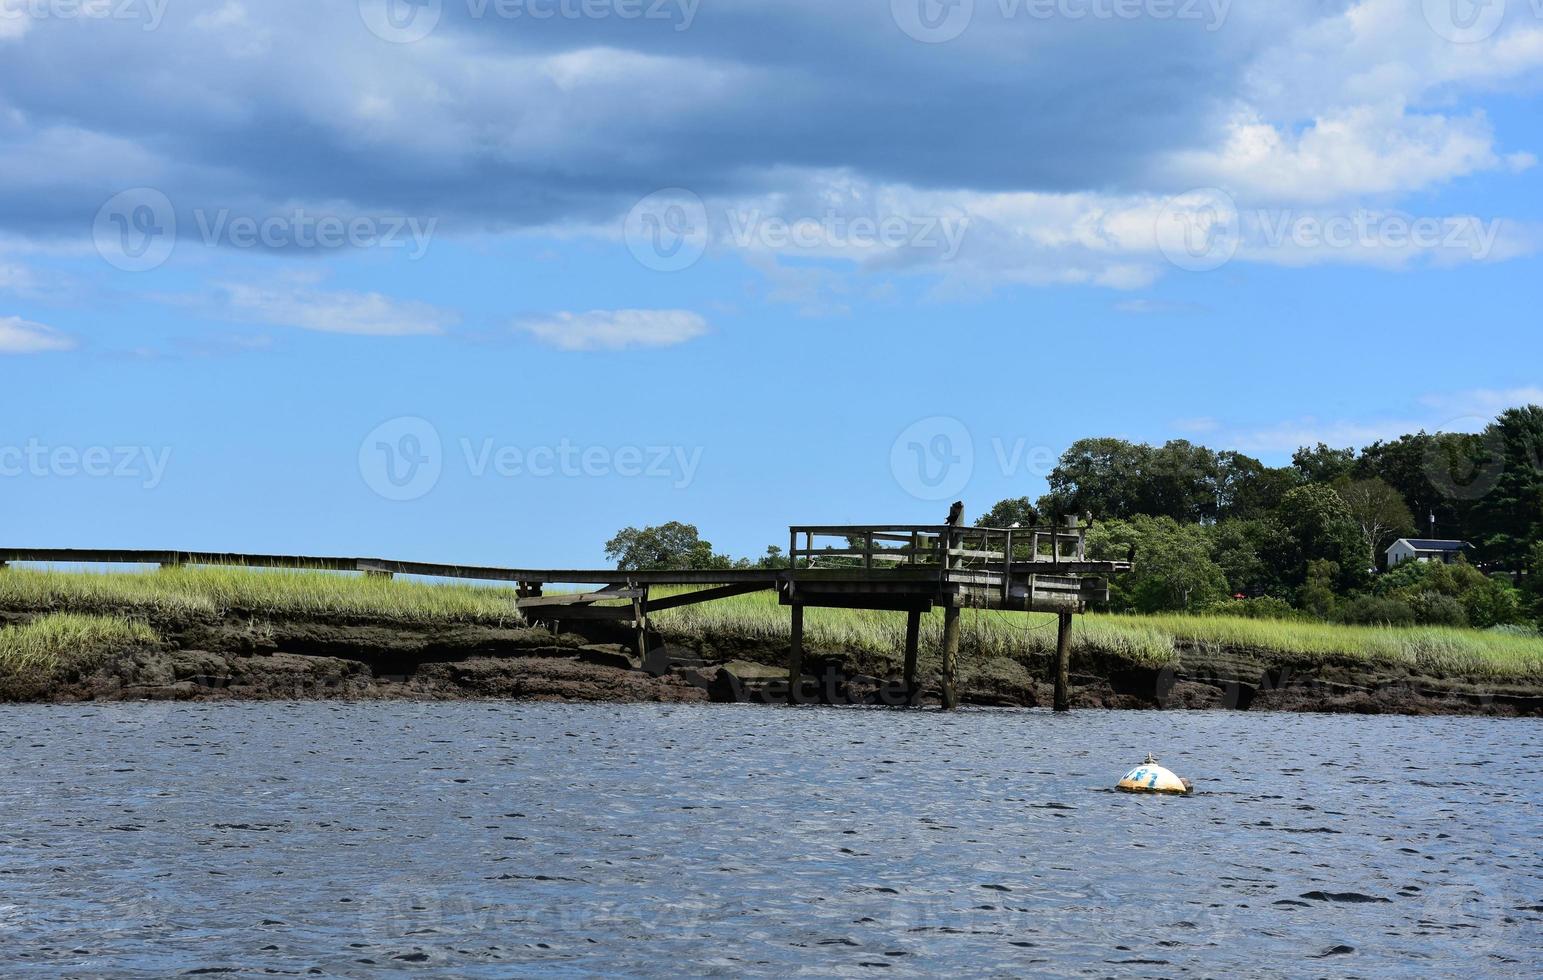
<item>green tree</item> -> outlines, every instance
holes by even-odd
[[[1170,518],[1139,515],[1130,519],[1096,523],[1088,535],[1089,554],[1096,559],[1121,560],[1134,555],[1134,571],[1111,580],[1111,601],[1117,608],[1148,612],[1195,609],[1225,599],[1228,580],[1211,558],[1205,528],[1182,525]]]
[[[640,529],[629,527],[620,531],[605,546],[607,559],[616,562],[618,570],[636,570],[726,569],[736,566],[732,559],[714,554],[710,542],[702,540],[696,526],[677,522]]]
[[[1047,514],[1068,514],[1090,512],[1100,519],[1123,519],[1142,512],[1140,492],[1152,453],[1151,447],[1115,438],[1090,438],[1079,440],[1065,451],[1047,479],[1050,491],[1039,503],[1039,512]]]
[[[1523,568],[1534,543],[1543,540],[1543,407],[1532,405],[1504,411],[1486,433],[1487,443],[1500,453],[1500,468],[1492,489],[1477,500],[1474,507],[1473,522],[1485,558],[1501,562],[1511,569]]]
[[[1334,588],[1340,576],[1340,565],[1336,562],[1321,559],[1308,561],[1304,584],[1299,594],[1299,607],[1322,619],[1330,619],[1334,614],[1339,601]]]
[[[1299,473],[1303,482],[1329,484],[1342,477],[1349,476],[1356,462],[1356,452],[1354,448],[1334,449],[1321,442],[1312,448],[1304,447],[1297,450],[1293,457],[1293,466]]]
[[[1182,440],[1174,440],[1151,452],[1139,493],[1141,512],[1156,516],[1168,516],[1181,523],[1196,523],[1214,519],[1217,515],[1220,468],[1216,454],[1207,448]]]
[[[1278,519],[1287,531],[1295,553],[1285,549],[1280,556],[1291,564],[1298,582],[1305,581],[1308,562],[1328,561],[1338,566],[1340,591],[1349,592],[1365,580],[1361,532],[1348,508],[1333,488],[1320,484],[1309,484],[1287,493],[1278,512]]]
[[[1380,557],[1385,546],[1397,538],[1412,533],[1414,528],[1413,518],[1404,500],[1389,484],[1378,478],[1355,480],[1343,477],[1334,483],[1334,489],[1347,508],[1359,529],[1367,558],[1367,570],[1374,570],[1381,567]]]
[[[1286,493],[1300,484],[1300,475],[1291,467],[1272,468],[1249,456],[1233,451],[1225,451],[1217,454],[1217,474],[1215,487],[1218,519],[1257,519],[1271,514],[1280,504]]]
[[[1288,532],[1272,517],[1249,520],[1225,520],[1210,528],[1208,535],[1212,560],[1221,568],[1226,577],[1230,595],[1289,597],[1290,591],[1283,579],[1278,557],[1282,551],[1282,542],[1290,537]]]
[[[1407,503],[1419,531],[1426,533],[1430,516],[1435,518],[1439,533],[1446,537],[1464,538],[1469,503],[1450,492],[1454,482],[1445,472],[1449,455],[1448,446],[1453,443],[1452,437],[1427,434],[1423,431],[1388,442],[1379,441],[1363,449],[1354,469],[1355,479],[1381,479],[1393,488]]]
[[[979,526],[991,528],[1008,528],[1016,524],[1023,527],[1032,527],[1039,523],[1039,514],[1032,501],[1026,496],[999,501],[981,518]]]

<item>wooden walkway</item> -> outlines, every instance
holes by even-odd
[[[1087,560],[1084,527],[1073,526],[997,529],[940,525],[798,526],[790,528],[789,567],[718,570],[529,569],[424,563],[382,559],[146,550],[0,549],[0,569],[12,562],[74,564],[199,565],[332,571],[515,583],[517,608],[528,620],[556,625],[562,621],[606,619],[634,629],[640,654],[646,653],[650,614],[755,592],[775,590],[792,615],[789,692],[803,690],[804,608],[823,607],[889,610],[908,613],[904,679],[914,704],[920,691],[916,675],[921,616],[936,608],[944,609],[943,707],[956,708],[960,610],[967,608],[1051,612],[1059,617],[1055,708],[1066,709],[1071,616],[1108,597],[1106,576],[1128,570],[1127,563]],[[553,585],[593,585],[594,591],[545,593]],[[701,587],[663,596],[649,594],[657,587]]]

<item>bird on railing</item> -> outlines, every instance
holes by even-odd
[[[964,509],[964,505],[962,501],[955,501],[951,507],[946,521],[946,525],[952,527],[956,527],[961,526]]]

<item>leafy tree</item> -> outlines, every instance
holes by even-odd
[[[1533,543],[1543,540],[1543,407],[1531,405],[1504,411],[1486,433],[1488,444],[1500,454],[1500,470],[1492,489],[1475,501],[1473,520],[1485,557],[1500,561],[1512,569],[1524,566]]]
[[[1065,451],[1047,479],[1051,492],[1040,500],[1039,511],[1050,514],[1063,514],[1089,512],[1102,519],[1123,519],[1142,512],[1141,486],[1151,458],[1152,448],[1115,438],[1091,438],[1079,440]]]
[[[1089,512],[1101,519],[1124,519],[1140,515],[1169,517],[1186,524],[1215,518],[1218,506],[1219,465],[1215,452],[1180,439],[1157,448],[1113,438],[1080,439],[1068,449],[1048,478],[1050,492],[1038,502],[1041,513],[1071,514]]]
[[[1304,584],[1299,595],[1299,606],[1322,619],[1328,619],[1335,613],[1338,600],[1335,590],[1335,584],[1340,576],[1340,565],[1333,561],[1319,559],[1309,561]]]
[[[1286,495],[1278,512],[1279,521],[1289,533],[1295,555],[1285,548],[1280,557],[1291,563],[1288,567],[1300,569],[1301,581],[1305,581],[1308,563],[1316,561],[1332,562],[1337,566],[1341,591],[1350,592],[1365,578],[1362,545],[1361,531],[1346,505],[1333,488],[1320,484],[1311,484],[1295,489]]]
[[[1039,514],[1029,497],[1019,497],[999,501],[982,517],[980,526],[992,528],[1009,528],[1015,524],[1025,527],[1032,527],[1039,523]]]
[[[1280,597],[1289,593],[1282,579],[1275,556],[1281,551],[1281,541],[1288,536],[1286,530],[1273,519],[1225,520],[1210,528],[1208,534],[1212,559],[1222,570],[1227,580],[1230,593],[1256,597],[1270,595]]]
[[[1286,493],[1300,484],[1300,476],[1294,468],[1272,468],[1249,456],[1233,451],[1225,451],[1217,454],[1217,473],[1215,485],[1218,519],[1252,519],[1266,517],[1278,507]]]
[[[1389,484],[1378,478],[1359,480],[1342,478],[1334,483],[1334,489],[1346,506],[1360,531],[1368,560],[1367,568],[1372,571],[1380,567],[1379,557],[1385,545],[1400,536],[1411,533],[1415,525],[1405,501]]]
[[[1356,461],[1356,452],[1354,448],[1334,449],[1321,442],[1312,448],[1302,447],[1293,456],[1293,465],[1305,483],[1331,483],[1340,478],[1350,475]]]
[[[1181,523],[1201,522],[1215,519],[1218,507],[1217,492],[1220,470],[1216,454],[1205,447],[1196,445],[1184,440],[1174,440],[1151,452],[1139,495],[1143,512],[1155,516],[1168,516]]]
[[[1390,442],[1377,441],[1363,450],[1354,470],[1355,479],[1381,479],[1397,491],[1409,507],[1418,529],[1423,532],[1428,530],[1428,519],[1434,515],[1440,533],[1447,537],[1464,538],[1469,502],[1453,494],[1454,480],[1448,473],[1450,460],[1458,455],[1461,437],[1428,434],[1422,431]]]
[[[1197,526],[1184,526],[1170,518],[1139,515],[1127,521],[1118,520],[1096,523],[1088,535],[1089,554],[1098,559],[1122,560],[1134,553],[1134,571],[1111,581],[1111,601],[1118,608],[1147,612],[1196,609],[1225,599],[1227,582],[1220,568],[1211,559],[1204,529]]]
[[[636,570],[725,569],[735,567],[733,560],[713,553],[710,542],[702,540],[696,526],[677,522],[640,529],[629,527],[622,530],[605,545],[607,559],[616,562],[619,570]]]
[[[1470,625],[1482,629],[1519,623],[1523,620],[1522,595],[1514,586],[1497,578],[1488,578],[1481,584],[1465,592],[1461,598]]]

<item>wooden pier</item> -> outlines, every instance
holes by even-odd
[[[913,704],[919,694],[917,666],[921,616],[940,606],[944,612],[942,660],[942,700],[945,710],[958,706],[957,669],[961,611],[966,608],[1055,613],[1059,619],[1054,702],[1056,710],[1068,710],[1068,673],[1072,617],[1108,597],[1107,575],[1129,570],[1128,563],[1089,560],[1086,555],[1086,527],[1075,523],[1066,526],[1004,529],[926,525],[874,526],[796,526],[790,529],[790,567],[780,587],[782,604],[792,607],[789,685],[801,684],[804,607],[853,608],[904,611],[907,615],[903,678]]]
[[[71,564],[205,565],[352,572],[385,577],[401,575],[514,583],[516,608],[529,621],[551,624],[579,620],[610,620],[633,630],[639,656],[647,655],[649,616],[665,610],[774,589],[791,614],[789,694],[803,690],[804,609],[818,607],[888,610],[907,613],[903,679],[913,705],[921,694],[916,671],[922,614],[943,608],[942,700],[945,710],[958,707],[957,674],[961,611],[967,608],[1054,613],[1059,617],[1055,710],[1066,710],[1071,617],[1108,598],[1107,576],[1129,569],[1128,563],[1088,560],[1084,526],[995,529],[944,525],[792,526],[787,567],[722,570],[529,569],[437,564],[379,559],[138,550],[0,549],[0,569],[12,562]],[[597,586],[591,591],[546,593],[554,586]],[[697,587],[692,591],[656,596],[651,589]]]

